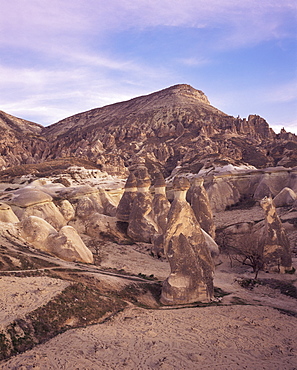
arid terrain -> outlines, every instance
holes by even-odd
[[[2,369],[71,369],[75,368],[86,369],[155,369],[210,369],[214,368],[291,369],[296,369],[297,280],[295,275],[284,275],[261,272],[254,286],[251,282],[254,276],[251,268],[242,265],[224,254],[220,255],[216,263],[215,280],[216,299],[208,305],[194,304],[185,307],[166,307],[159,304],[160,282],[167,277],[170,269],[167,261],[154,258],[149,254],[150,246],[144,243],[121,245],[110,242],[100,244],[96,266],[66,262],[30,249],[30,253],[25,253],[28,265],[27,269],[17,268],[17,272],[2,272],[0,282],[1,288],[0,305],[2,314],[1,327],[12,325],[17,340],[25,339],[29,324],[40,319],[45,326],[36,339],[33,334],[29,346],[42,343],[22,354],[15,352],[11,360],[1,362]],[[14,242],[10,235],[1,239],[2,251],[7,247],[15,258],[25,250]],[[239,211],[235,210],[217,214],[218,223],[232,223]],[[96,301],[81,295],[82,286],[96,290]],[[241,211],[241,217],[249,217],[255,210]],[[52,305],[64,294],[64,302],[56,307]],[[67,291],[71,286],[75,288],[76,284],[81,284],[80,288],[72,292]],[[57,323],[48,321],[48,316]],[[52,312],[58,308],[63,312]],[[296,258],[293,263],[296,269]]]
[[[0,204],[0,369],[252,369],[297,369],[297,179],[297,136],[283,131],[276,135],[264,119],[254,115],[244,119],[231,117],[211,105],[203,92],[186,85],[177,85],[156,93],[75,115],[46,128],[0,112],[1,141]],[[191,242],[193,234],[182,225],[194,225],[214,268],[214,294],[206,303],[196,299],[183,304],[163,304],[162,292],[173,267],[165,241],[169,222],[162,228],[152,216],[153,201],[163,194],[163,204],[171,210],[183,191],[184,196],[179,210],[184,219],[176,218],[181,235]],[[204,233],[193,210],[195,197],[200,188],[213,229]],[[184,265],[192,263],[194,257],[182,255]],[[263,260],[265,252],[271,260]],[[162,177],[162,185],[155,185]]]

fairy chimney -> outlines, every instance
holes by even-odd
[[[128,222],[129,220],[130,215],[134,199],[135,199],[137,192],[137,186],[136,179],[135,175],[131,172],[126,182],[124,192],[118,205],[116,212],[116,218],[120,221],[124,222]]]
[[[190,202],[198,222],[199,222],[201,228],[205,231],[214,239],[215,237],[215,229],[212,212],[209,200],[208,195],[203,185],[205,179],[201,178],[195,178],[193,184],[190,189]]]
[[[166,256],[170,264],[171,272],[169,276],[163,283],[161,297],[161,303],[168,305],[185,304],[198,301],[205,302],[210,301],[213,296],[213,284],[214,264],[209,251],[207,247],[203,233],[192,209],[190,205],[186,200],[186,193],[190,186],[189,181],[185,178],[175,178],[173,183],[174,199],[168,215],[168,221],[164,237],[164,248]]]
[[[154,195],[152,203],[152,211],[154,220],[158,227],[158,234],[154,235],[152,242],[152,247],[151,251],[154,256],[160,257],[164,257],[163,236],[166,229],[167,223],[168,214],[170,207],[170,203],[167,198],[166,193],[166,185],[165,180],[161,172],[156,175],[156,179],[154,185]]]
[[[292,261],[289,241],[280,219],[276,212],[275,206],[271,197],[266,197],[261,200],[260,204],[265,214],[265,225],[262,243],[263,249],[263,255],[264,269],[267,271],[284,273],[284,272],[292,270]]]
[[[152,211],[152,197],[149,190],[150,189],[151,181],[146,167],[140,167],[135,171],[137,182],[137,194],[133,202],[130,214],[129,221],[129,225],[127,231],[128,236],[135,241],[146,242],[150,243],[152,239],[153,235],[157,234],[158,228],[153,218]]]

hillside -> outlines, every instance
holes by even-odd
[[[211,105],[203,92],[188,85],[176,85],[151,94],[77,114],[44,128],[38,125],[1,113],[3,132],[1,147],[2,168],[28,163],[37,163],[59,158],[74,157],[90,161],[112,175],[126,175],[128,167],[139,161],[145,161],[152,174],[157,168],[162,170],[165,176],[169,176],[177,168],[182,168],[186,172],[196,173],[203,167],[208,168],[214,165],[222,165],[230,163],[237,166],[245,164],[260,168],[281,165],[287,167],[297,166],[297,136],[283,131],[276,135],[264,119],[256,115],[250,115],[247,119],[229,116]]]

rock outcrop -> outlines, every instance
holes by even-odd
[[[153,218],[152,209],[152,196],[150,190],[151,181],[146,167],[139,167],[135,173],[137,181],[137,193],[132,206],[129,219],[129,225],[127,231],[128,235],[131,239],[135,241],[146,242],[150,243],[154,235],[158,233],[158,228]]]
[[[297,198],[297,196],[293,190],[287,187],[285,187],[277,194],[273,200],[275,207],[281,207],[292,206]]]
[[[197,301],[209,302],[213,295],[213,283],[214,265],[209,251],[206,245],[204,236],[193,211],[186,199],[186,193],[190,186],[189,180],[182,178],[175,178],[173,183],[174,195],[174,200],[169,211],[167,228],[164,237],[164,250],[170,264],[171,272],[169,276],[163,283],[161,297],[161,302],[166,305],[185,304]]]
[[[90,250],[87,248],[74,228],[70,226],[63,226],[59,232],[46,221],[40,217],[34,216],[28,216],[21,221],[20,225],[21,233],[21,237],[38,249],[60,258],[67,261],[73,261],[89,263],[93,263],[93,256]]]
[[[137,184],[136,180],[135,175],[131,172],[126,182],[124,192],[121,198],[116,211],[116,218],[120,221],[125,222],[129,222],[129,220],[133,203],[137,193]]]
[[[163,240],[167,225],[169,209],[170,209],[170,203],[167,198],[166,191],[166,185],[165,180],[162,173],[158,172],[155,179],[154,188],[154,193],[152,205],[152,210],[153,218],[158,228],[158,233],[153,236],[152,241],[152,246],[151,251],[154,256],[161,257],[165,257],[164,250]]]
[[[286,234],[279,217],[278,217],[273,201],[271,197],[266,197],[261,200],[260,204],[264,211],[265,215],[265,228],[262,241],[263,249],[263,254],[264,270],[271,271],[283,273],[292,269],[292,261],[289,241]]]
[[[12,198],[7,201],[18,218],[21,220],[29,216],[35,216],[39,217],[43,219],[52,225],[56,229],[58,230],[67,224],[65,219],[53,201],[52,197],[46,193],[40,190],[35,190],[30,188],[24,187],[14,192]]]
[[[166,193],[166,184],[163,176],[160,171],[156,176],[154,187],[154,194],[152,204],[152,213],[154,220],[158,227],[158,233],[163,234],[166,229],[168,217],[168,213],[170,208],[170,203],[167,198]]]
[[[93,163],[94,168],[113,175],[127,176],[127,170],[135,157],[143,158],[148,166],[160,168],[167,178],[173,171],[181,168],[196,175],[202,167],[209,168],[214,165],[231,164],[236,166],[249,164],[259,168],[280,165],[292,167],[297,165],[297,136],[283,131],[276,135],[264,119],[256,115],[251,115],[246,119],[229,116],[211,105],[203,92],[182,83],[151,94],[74,115],[44,128],[40,126],[0,112],[0,131],[2,127],[3,138],[0,142],[0,152],[1,156],[0,167],[5,168],[16,165],[34,163],[74,157]]]
[[[12,210],[10,206],[4,203],[0,203],[0,220],[1,222],[10,223],[18,223],[19,221],[18,217],[15,214]]]
[[[210,204],[208,195],[203,185],[204,181],[203,178],[194,178],[193,184],[189,190],[190,194],[190,203],[192,207],[198,222],[199,222],[201,228],[207,233],[214,239],[215,237],[215,227],[213,219],[213,216]]]

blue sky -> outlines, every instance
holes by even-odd
[[[180,83],[186,83],[204,92],[214,106],[230,115],[246,117],[250,114],[257,114],[265,118],[277,133],[283,126],[289,131],[297,133],[297,4],[295,0],[247,0],[243,2],[236,0],[29,0],[0,0],[0,110],[45,125],[51,124],[76,113],[150,93]]]

